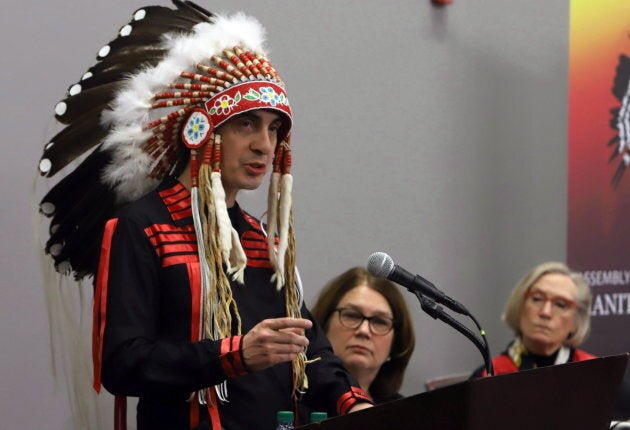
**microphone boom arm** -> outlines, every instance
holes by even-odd
[[[481,353],[484,361],[486,371],[488,375],[493,375],[493,368],[487,341],[483,342],[467,327],[455,319],[453,317],[443,310],[442,306],[438,305],[435,301],[426,297],[416,290],[408,289],[411,292],[417,297],[421,305],[421,308],[428,314],[435,319],[439,319],[454,328],[472,341]],[[470,313],[468,314],[478,327],[483,338],[485,341],[485,335],[483,331],[479,326],[475,318]]]

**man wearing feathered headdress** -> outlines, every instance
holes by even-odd
[[[39,167],[42,175],[52,176],[84,153],[89,154],[42,199],[40,210],[51,218],[50,235],[45,248],[61,274],[73,274],[76,279],[95,276],[93,341],[94,387],[98,392],[102,384],[116,396],[116,427],[124,428],[125,396],[138,396],[137,428],[192,429],[274,429],[276,411],[297,409],[299,401],[334,415],[369,406],[371,401],[334,356],[324,335],[304,305],[296,267],[292,212],[290,131],[293,117],[284,84],[263,51],[264,31],[257,21],[244,15],[215,16],[191,2],[174,1],[176,9],[154,6],[139,9],[120,31],[118,37],[99,51],[98,61],[55,107],[56,118],[67,126],[46,145]],[[266,227],[239,207],[236,199],[240,189],[256,190],[271,169]]]

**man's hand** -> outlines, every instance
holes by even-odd
[[[282,362],[291,361],[297,357],[299,353],[303,352],[310,343],[304,334],[304,330],[311,328],[312,323],[309,319],[286,318],[269,319],[263,320],[255,326],[243,337],[242,352],[246,366],[253,371],[261,370]]]

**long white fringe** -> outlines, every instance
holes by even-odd
[[[285,283],[284,274],[285,263],[284,262],[285,256],[288,246],[288,238],[290,214],[292,203],[292,176],[289,174],[284,174],[281,179],[280,186],[279,217],[279,242],[277,256],[278,271],[276,273],[276,287],[279,291]]]

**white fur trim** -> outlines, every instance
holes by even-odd
[[[302,281],[299,272],[298,268],[296,266],[295,270],[296,280],[296,285],[298,296],[298,306],[301,308],[304,302],[304,293]]]
[[[278,192],[280,177],[280,172],[273,172],[270,179],[268,194],[267,227],[266,225],[267,242],[269,257],[272,266],[277,272],[277,260],[275,244],[275,237],[277,230],[278,199]]]
[[[232,269],[230,260],[230,256],[232,247],[232,225],[227,210],[225,198],[225,192],[221,180],[221,174],[218,172],[211,172],[211,185],[215,203],[215,209],[219,232],[219,235],[223,262],[226,264],[228,273],[231,273]]]
[[[231,274],[233,279],[238,282],[242,285],[244,285],[244,273],[246,266],[247,262],[247,258],[245,253],[242,247],[238,233],[234,228],[231,229],[232,237],[232,252],[230,257],[233,268]]]
[[[279,242],[277,256],[278,268],[277,273],[279,273],[277,287],[279,290],[284,284],[284,262],[285,256],[288,246],[288,237],[290,210],[292,203],[291,190],[292,192],[292,176],[289,174],[284,174],[281,179],[280,186],[279,217]]]

